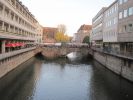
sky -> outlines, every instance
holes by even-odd
[[[74,33],[76,33],[80,26],[84,24],[92,24],[92,19],[102,7],[105,7],[110,5],[114,0],[20,0],[24,5],[28,7],[29,11],[32,13],[42,26],[47,27],[57,27],[57,25],[61,24],[65,24],[67,29],[67,34],[71,36],[73,36]]]

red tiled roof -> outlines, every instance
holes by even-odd
[[[78,31],[83,30],[89,31],[92,30],[92,25],[84,25],[86,24],[82,25],[81,26]]]
[[[53,33],[57,32],[58,29],[56,28],[48,27],[44,27],[43,29],[43,33],[50,33],[53,32],[51,33],[55,32]]]

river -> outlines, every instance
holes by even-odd
[[[133,83],[131,83],[124,79],[116,75],[94,60],[90,58],[85,57],[80,54],[74,53],[68,54],[68,58],[60,58],[52,60],[46,60],[39,56],[35,57],[32,58],[14,70],[9,73],[1,79],[0,80],[0,100],[133,100]]]

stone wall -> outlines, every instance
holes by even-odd
[[[9,72],[14,69],[19,65],[23,63],[35,55],[35,54],[34,50],[30,51],[24,53],[18,54],[18,55],[7,58],[0,61],[0,78],[7,74]]]
[[[85,50],[82,48],[83,49],[78,48],[68,47],[43,47],[42,50],[42,52],[41,52],[43,56],[47,58],[47,59],[51,59],[59,57],[63,57],[72,52],[84,51],[86,51],[84,50],[88,51],[85,47]]]
[[[128,60],[124,60],[123,63],[122,67],[122,71],[121,75],[125,78],[130,80],[133,81],[133,61]]]
[[[117,57],[107,54],[106,54],[99,52],[94,52],[94,59],[95,59],[107,68],[114,72],[115,73],[133,82],[133,61],[126,59]]]

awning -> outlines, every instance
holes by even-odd
[[[15,47],[24,46],[26,44],[22,43],[9,43],[4,46],[9,47]]]
[[[8,44],[4,45],[7,47],[16,47],[15,43],[10,43]]]
[[[24,46],[25,44],[24,43],[20,43],[20,46]]]

